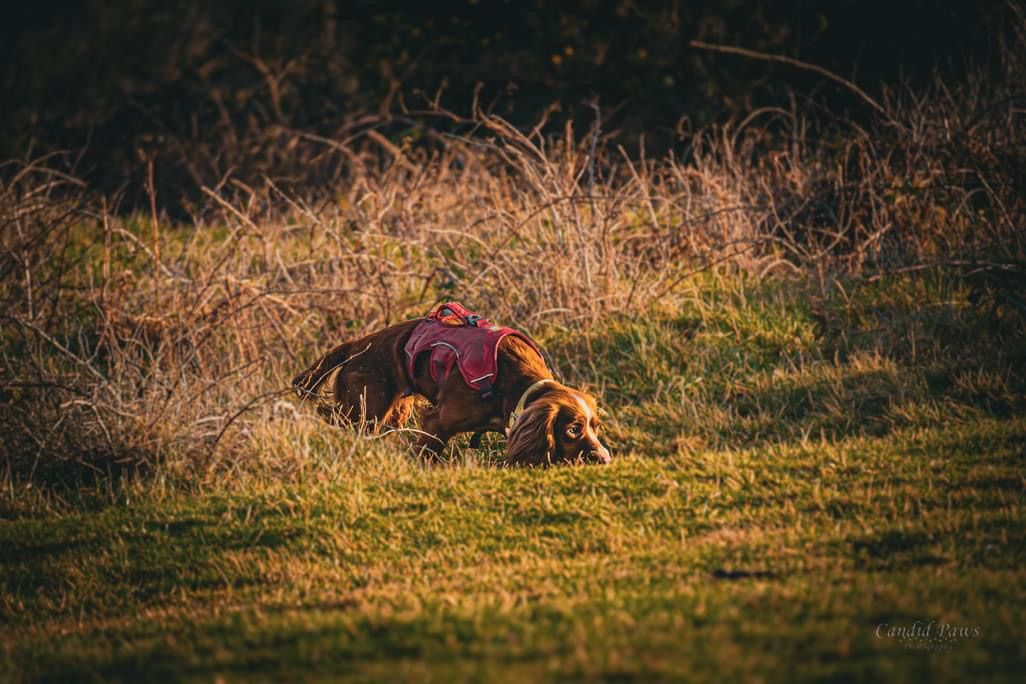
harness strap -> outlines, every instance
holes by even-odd
[[[547,384],[556,384],[556,381],[552,379],[541,379],[531,385],[524,391],[514,409],[511,413],[507,422],[506,433],[508,436],[520,415],[522,414],[528,399],[530,395],[543,386]]]

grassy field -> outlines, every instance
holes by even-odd
[[[1022,471],[1026,421],[1020,418],[898,433],[882,438],[699,453],[662,460],[629,456],[608,467],[515,472],[470,466],[422,470],[403,463],[361,463],[351,480],[317,487],[281,487],[163,501],[139,500],[61,515],[45,515],[1,523],[5,578],[3,654],[5,677],[54,680],[166,677],[346,675],[369,680],[476,678],[519,681],[571,677],[631,678],[909,680],[1016,680],[1026,660],[1022,639],[1026,550]],[[915,621],[962,626],[980,631],[943,640],[887,638],[886,625],[911,626]]]
[[[678,146],[659,158],[623,148],[598,118],[588,131],[568,118],[525,132],[490,113],[360,118],[331,138],[259,126],[205,152],[227,164],[208,185],[180,189],[156,182],[150,156],[142,205],[77,178],[74,154],[0,164],[0,681],[295,679],[409,680],[1018,681],[1026,669],[1026,123],[1021,102],[1026,38],[1016,3],[1016,31],[995,36],[994,62],[966,69],[964,78],[856,94],[871,110],[856,117],[824,111],[802,97],[694,132],[681,118]],[[614,463],[608,467],[505,469],[498,438],[476,451],[458,439],[446,463],[428,468],[410,454],[408,432],[365,435],[328,426],[288,388],[290,379],[337,343],[425,313],[447,299],[527,332],[548,351],[566,382],[597,394]],[[259,171],[261,149],[281,168],[309,168],[317,184]],[[252,173],[233,176],[234,161],[249,154]]]
[[[1026,569],[1026,413],[1023,409],[1022,319],[1011,309],[974,306],[964,279],[933,275],[871,283],[850,281],[816,297],[801,282],[753,283],[736,276],[698,278],[689,297],[640,317],[612,315],[574,334],[553,326],[538,333],[572,379],[601,393],[617,459],[612,466],[514,470],[498,467],[502,444],[493,440],[482,453],[458,447],[449,465],[424,468],[407,455],[402,435],[370,439],[335,430],[302,413],[278,424],[280,449],[299,448],[311,463],[285,482],[258,476],[187,491],[148,479],[46,496],[23,488],[6,496],[1,520],[0,671],[7,680],[286,678],[342,675],[356,680],[513,681],[574,678],[726,680],[1016,680],[1026,663]]]

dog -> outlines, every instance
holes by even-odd
[[[487,431],[507,434],[506,462],[511,465],[544,465],[575,462],[610,463],[610,452],[599,439],[600,421],[595,397],[555,381],[538,347],[525,335],[510,328],[497,326],[453,301],[436,307],[427,317],[393,325],[376,333],[336,346],[293,380],[293,386],[301,397],[314,396],[326,382],[331,392],[331,408],[321,412],[335,421],[363,425],[372,430],[401,427],[410,417],[415,396],[422,396],[432,405],[421,413],[420,436],[415,444],[418,452],[436,461],[454,435],[473,432],[472,446]]]

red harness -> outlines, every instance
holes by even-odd
[[[498,371],[497,357],[499,341],[510,335],[515,335],[527,343],[541,355],[540,349],[527,336],[513,329],[496,325],[466,309],[460,303],[451,302],[438,306],[426,319],[415,327],[405,347],[408,377],[413,378],[416,359],[424,352],[430,352],[429,366],[432,379],[440,386],[456,366],[468,386],[481,392],[484,399],[491,395]]]

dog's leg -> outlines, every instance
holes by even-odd
[[[391,425],[395,419],[401,417],[402,409],[396,410],[401,398],[393,383],[381,377],[380,373],[356,367],[345,368],[337,377],[334,388],[335,410],[341,418],[346,419],[354,423],[363,422],[368,431],[377,431],[382,425]]]
[[[391,428],[401,428],[405,426],[412,414],[415,400],[414,396],[399,396],[388,410],[383,420],[384,425]]]
[[[424,457],[430,461],[437,461],[447,445],[453,433],[444,430],[442,426],[440,407],[431,407],[422,412],[420,419],[420,428],[421,432],[414,446],[415,453]]]
[[[423,448],[436,454],[440,454],[452,436],[465,432],[476,432],[489,429],[488,425],[487,412],[478,408],[469,410],[465,403],[450,398],[446,400],[440,397],[438,406],[425,411],[421,417],[421,430],[426,434],[421,436],[417,444],[418,448]]]

